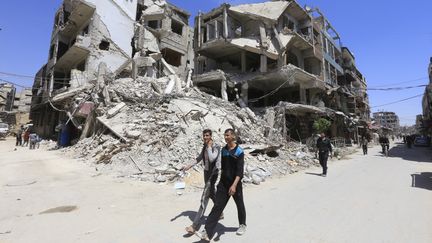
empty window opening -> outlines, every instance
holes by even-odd
[[[165,49],[161,51],[163,52],[162,53],[163,57],[167,63],[173,66],[178,67],[181,65],[181,60],[183,55],[180,53],[170,49]]]
[[[68,44],[67,44],[63,42],[59,41],[58,44],[57,59],[60,59],[67,51],[69,47]]]
[[[242,37],[242,26],[238,26],[235,30],[235,38],[239,38]]]
[[[159,29],[160,27],[159,20],[151,20],[153,21],[148,21],[148,22],[147,26],[153,29]]]
[[[217,23],[218,35],[219,38],[223,37],[224,33],[223,35],[223,29],[224,31],[223,27],[223,23],[218,21]]]
[[[104,50],[108,51],[110,46],[110,43],[108,41],[102,40],[100,44],[99,43],[99,48],[100,50]]]
[[[212,40],[215,39],[216,35],[215,30],[215,26],[211,24],[209,24],[208,27],[208,40]]]
[[[291,64],[295,66],[299,67],[299,61],[297,57],[294,53],[290,52],[287,53],[286,62],[287,64]]]
[[[172,32],[177,33],[175,34],[182,35],[183,33],[183,24],[177,21],[173,20],[172,19],[171,28]]]
[[[272,58],[267,58],[267,70],[269,71],[274,70],[278,68],[278,65],[277,60],[271,59]]]
[[[295,23],[288,18],[287,16],[283,16],[283,28],[288,28],[290,30],[294,31],[295,29]]]

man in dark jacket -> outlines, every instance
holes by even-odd
[[[325,177],[326,177],[327,173],[327,163],[329,155],[331,156],[332,154],[332,147],[330,139],[326,137],[325,133],[321,133],[320,138],[318,138],[317,143],[317,147],[320,165],[322,166],[323,170],[322,176]]]
[[[233,129],[227,129],[224,134],[224,137],[227,144],[226,146],[222,148],[221,154],[222,158],[222,170],[221,179],[217,187],[216,197],[216,201],[206,221],[205,229],[201,233],[201,239],[208,241],[214,236],[214,231],[220,217],[231,196],[233,197],[237,207],[238,217],[239,223],[240,225],[237,231],[237,235],[243,235],[246,230],[246,212],[243,197],[242,184],[241,179],[243,178],[244,168],[244,151],[236,143],[236,135]]]

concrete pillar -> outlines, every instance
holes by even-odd
[[[300,88],[300,103],[303,104],[307,104],[306,93],[306,89],[300,85],[299,90]]]
[[[214,20],[215,30],[215,39],[219,39],[218,23],[218,21],[216,20]]]
[[[224,36],[224,38],[228,38],[228,18],[227,7],[225,4],[223,15],[223,26],[224,32],[223,30]]]
[[[242,72],[246,72],[246,51],[242,50],[241,53],[241,70]]]
[[[264,73],[267,72],[267,56],[263,55],[261,55],[260,58],[260,72]]]
[[[241,97],[246,106],[248,106],[248,92],[249,86],[247,82],[243,84],[242,83],[241,90]]]
[[[278,67],[280,68],[286,65],[287,63],[286,64],[286,59],[287,55],[286,52],[284,52],[280,54],[278,60]]]
[[[49,91],[48,93],[50,98],[52,95],[52,94],[54,86],[54,74],[52,71],[50,75],[49,87]]]
[[[225,79],[224,78],[221,82],[221,95],[223,100],[228,101],[227,86],[227,80]]]
[[[201,22],[202,21],[201,12],[199,12],[198,17],[198,21],[197,26],[198,30],[197,39],[197,46],[198,48],[201,47],[202,43]]]
[[[266,31],[264,23],[260,23],[259,25],[260,35],[261,42],[261,46],[265,48],[268,48],[267,40]]]

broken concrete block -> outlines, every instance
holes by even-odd
[[[136,139],[140,137],[141,133],[141,131],[126,131],[126,137],[129,138]]]
[[[107,114],[107,118],[109,118],[113,117],[121,111],[126,105],[124,102],[122,102],[118,104],[114,107],[109,110],[108,110]]]

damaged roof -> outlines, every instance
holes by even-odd
[[[278,1],[276,2],[268,2],[252,4],[246,4],[235,6],[230,7],[229,10],[235,13],[241,14],[244,15],[253,15],[259,17],[265,18],[270,20],[277,21],[279,18],[284,12],[289,5],[291,3],[283,1]]]

